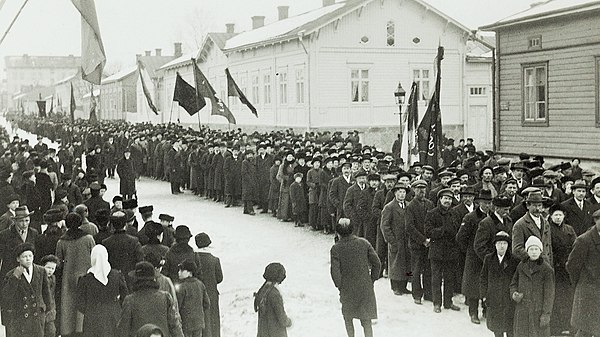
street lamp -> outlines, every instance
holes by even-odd
[[[400,82],[399,82],[396,90],[394,93],[395,99],[399,109],[398,116],[399,114],[399,124],[400,131],[399,133],[401,139],[402,137],[403,128],[402,117],[402,108],[404,104],[405,100],[406,92],[403,88]]]

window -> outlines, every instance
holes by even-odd
[[[484,87],[471,87],[469,91],[470,95],[473,96],[485,96],[486,94],[486,88]]]
[[[369,98],[369,69],[351,69],[351,102],[356,103],[364,102],[368,102]]]
[[[304,104],[305,102],[305,89],[304,66],[300,66],[302,67],[297,68],[295,72],[296,78],[296,103],[299,104]]]
[[[255,72],[252,76],[251,84],[252,86],[252,103],[255,104],[259,104],[259,76],[257,72]]]
[[[523,123],[547,124],[548,120],[547,107],[547,63],[524,65],[523,70],[522,101],[523,101]]]
[[[287,104],[288,102],[288,83],[287,70],[286,68],[282,68],[279,72],[279,100],[280,104]]]
[[[386,29],[387,35],[386,42],[387,46],[395,46],[395,25],[393,21],[388,21],[386,25]]]
[[[542,47],[542,40],[541,35],[537,35],[539,36],[529,37],[528,40],[528,49],[541,49]]]
[[[413,80],[417,83],[420,94],[420,100],[427,102],[430,98],[431,71],[428,69],[413,69]]]
[[[271,104],[271,77],[270,68],[265,75],[264,73],[263,79],[264,93],[263,91],[264,98],[263,100],[264,104]]]

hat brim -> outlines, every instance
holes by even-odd
[[[13,216],[12,219],[16,220],[25,218],[30,217],[33,213],[34,215],[35,211],[32,211],[25,215],[23,214]]]

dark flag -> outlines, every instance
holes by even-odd
[[[227,80],[228,96],[236,96],[240,99],[241,103],[245,104],[258,119],[257,110],[249,101],[243,92],[238,86],[232,77],[227,67],[225,70]]]
[[[152,98],[146,84],[143,73],[146,75],[146,78],[150,78],[148,73],[145,69],[141,61],[138,60],[138,71],[143,91],[144,95],[146,98],[148,105],[153,112],[157,115],[158,115],[158,110],[154,104],[153,103]]]
[[[70,116],[71,122],[74,122],[75,118],[74,114],[76,109],[76,104],[74,96],[73,84],[71,82],[70,93],[70,104],[69,108],[70,112]]]
[[[95,123],[97,120],[96,111],[97,107],[97,103],[94,94],[93,84],[91,87],[90,100],[90,113],[89,120],[91,123]]]
[[[173,101],[178,102],[179,105],[187,111],[189,115],[193,116],[195,114],[206,105],[205,99],[198,100],[196,94],[196,89],[189,84],[177,73],[176,81],[174,90]]]
[[[44,100],[40,100],[36,101],[37,105],[38,105],[39,115],[40,118],[45,118],[46,116],[46,101]]]
[[[221,99],[217,97],[216,92],[210,84],[207,79],[198,67],[195,60],[193,58],[192,60],[194,68],[194,74],[196,87],[196,91],[199,98],[208,98],[211,102],[212,108],[211,115],[217,115],[222,116],[226,118],[230,124],[236,124],[236,120],[233,114],[224,103]]]
[[[434,91],[426,112],[418,128],[417,140],[420,158],[420,160],[423,164],[432,166],[436,170],[443,165],[441,156],[442,148],[442,127],[440,105],[441,67],[441,63],[444,53],[444,48],[440,46],[437,53],[436,60],[436,65],[437,71]]]

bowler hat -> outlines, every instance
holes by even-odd
[[[266,266],[265,270],[263,274],[263,278],[267,281],[271,282],[280,283],[286,278],[286,271],[283,265],[279,263],[275,262],[273,262]]]
[[[594,178],[591,182],[590,187],[591,188],[593,189],[596,185],[596,184],[600,184],[600,177],[598,177]]]
[[[16,220],[26,218],[35,213],[35,211],[33,211],[29,212],[27,205],[26,205],[16,208],[14,217],[12,218]]]
[[[174,234],[174,238],[177,239],[188,239],[193,236],[192,235],[188,226],[184,225],[180,225],[176,227]]]
[[[530,192],[525,200],[528,203],[543,203],[544,201],[544,199],[541,193],[542,192]]]
[[[476,196],[477,194],[472,186],[462,186],[460,192],[461,195],[472,195]]]
[[[373,173],[369,174],[367,178],[369,182],[370,181],[380,181],[380,175],[376,173]]]
[[[408,185],[401,183],[396,183],[391,190],[393,194],[394,193],[399,189],[403,189],[408,193],[410,191],[410,187]]]
[[[136,264],[134,273],[136,282],[137,281],[141,281],[154,280],[155,278],[155,273],[154,266],[149,262],[145,261],[141,261]]]
[[[505,208],[503,207],[510,207],[511,205],[511,199],[508,198],[508,197],[501,195],[496,197],[494,197],[492,202],[493,206]]]
[[[206,233],[203,232],[198,234],[195,237],[195,242],[198,248],[204,248],[209,246],[212,242],[210,238]]]
[[[492,201],[492,194],[490,190],[482,190],[484,189],[480,190],[478,195],[476,196],[475,200],[481,200],[488,201]]]
[[[366,177],[368,175],[367,172],[361,169],[362,170],[357,171],[355,174],[355,178],[364,177]]]

